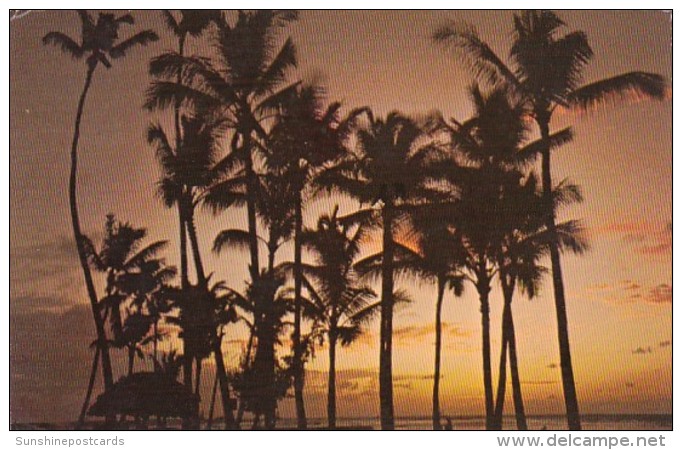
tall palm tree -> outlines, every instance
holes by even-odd
[[[486,414],[486,428],[494,427],[494,418],[492,382],[492,370],[490,356],[488,301],[491,279],[499,270],[498,258],[508,229],[512,230],[516,223],[500,212],[507,210],[506,195],[517,188],[524,171],[536,158],[540,149],[545,144],[543,140],[528,143],[529,128],[524,106],[504,85],[483,93],[478,85],[472,85],[469,94],[475,110],[473,117],[463,123],[454,121],[450,129],[453,143],[459,151],[475,169],[467,174],[460,204],[461,209],[458,220],[461,230],[466,239],[470,259],[469,268],[480,295],[482,318],[484,378]],[[565,129],[548,137],[549,146],[554,149],[572,138],[571,129]]]
[[[456,296],[462,295],[464,278],[461,273],[461,265],[465,258],[461,238],[453,229],[449,220],[452,209],[452,203],[434,203],[417,208],[410,217],[410,225],[405,237],[408,244],[395,242],[394,269],[395,273],[405,273],[414,275],[422,279],[435,282],[437,288],[435,326],[435,352],[432,397],[432,418],[434,430],[441,430],[440,391],[442,335],[442,311],[446,290],[451,289]],[[364,275],[371,273],[379,274],[383,254],[379,253],[364,258],[356,264],[357,271]]]
[[[98,298],[88,264],[84,246],[77,203],[78,144],[80,135],[80,127],[87,94],[90,88],[95,69],[100,63],[109,69],[111,65],[110,59],[117,59],[123,57],[134,47],[143,46],[158,39],[155,33],[149,30],[142,31],[123,41],[119,41],[119,28],[124,24],[134,25],[134,19],[129,13],[118,17],[112,14],[100,14],[95,22],[89,12],[80,10],[78,14],[81,22],[81,33],[80,44],[66,34],[54,31],[46,34],[42,40],[45,45],[55,45],[75,59],[85,59],[87,66],[85,83],[78,103],[71,149],[71,165],[69,181],[69,202],[74,236],[94,319],[102,362],[102,369],[105,391],[113,387],[113,377],[110,356],[105,344],[106,337],[101,312],[98,308]]]
[[[517,351],[512,311],[512,300],[517,287],[531,299],[538,293],[542,277],[547,271],[539,263],[542,258],[548,254],[553,237],[547,230],[544,221],[542,193],[537,189],[539,179],[532,173],[517,186],[508,186],[505,198],[505,207],[501,210],[506,228],[498,258],[499,280],[503,292],[504,302],[502,332],[502,344],[496,403],[494,428],[501,430],[506,381],[506,360],[508,352],[511,374],[517,429],[526,430],[527,426],[518,370]],[[557,224],[556,233],[560,250],[581,254],[589,248],[579,221],[571,220]],[[582,201],[582,196],[577,186],[564,182],[555,187],[553,198],[555,208]]]
[[[284,87],[288,71],[296,65],[296,54],[294,44],[290,38],[278,46],[279,31],[298,18],[297,12],[276,10],[260,10],[248,12],[237,11],[236,23],[231,24],[226,16],[221,21],[214,42],[218,55],[212,60],[170,54],[153,61],[150,69],[153,74],[170,81],[155,81],[149,89],[147,107],[151,109],[178,104],[190,106],[198,110],[209,111],[228,120],[234,131],[231,141],[231,153],[229,160],[242,166],[243,174],[246,184],[246,201],[251,262],[249,268],[252,281],[256,282],[260,274],[257,230],[256,193],[258,189],[257,154],[267,136],[263,126],[271,112],[278,108],[282,98],[295,88],[297,82]],[[274,363],[266,362],[263,370],[274,375]],[[267,423],[274,423],[274,406],[268,414]],[[182,83],[177,82],[178,77],[182,78]]]
[[[199,110],[209,110],[228,119],[235,132],[231,140],[232,159],[242,162],[246,181],[246,201],[250,241],[250,270],[252,281],[258,278],[260,268],[258,254],[256,203],[257,178],[254,159],[259,146],[258,141],[266,138],[263,122],[297,83],[283,87],[289,69],[296,66],[296,52],[292,39],[287,39],[282,46],[277,45],[279,30],[298,18],[297,13],[290,11],[259,10],[251,12],[239,11],[235,25],[231,25],[226,16],[219,24],[219,29],[214,41],[218,54],[214,60],[209,60],[169,53],[151,62],[150,72],[162,80],[153,82],[148,92],[147,107],[151,109],[178,104],[184,104]],[[179,77],[183,80],[180,84],[175,79]]]
[[[157,124],[151,125],[148,131],[148,141],[156,148],[156,154],[162,169],[162,177],[158,185],[158,193],[167,207],[178,206],[188,235],[197,277],[197,288],[204,293],[200,295],[193,287],[188,285],[184,290],[198,301],[203,297],[209,298],[208,282],[201,255],[195,221],[195,210],[205,196],[208,189],[224,176],[225,168],[220,163],[218,157],[220,153],[219,137],[224,130],[224,121],[211,119],[205,116],[198,116],[190,118],[182,116],[181,121],[184,134],[179,148],[172,145],[162,127]],[[201,366],[201,360],[194,353],[200,349],[193,349],[190,341],[185,341],[184,382],[188,388],[193,389],[192,376],[192,364],[196,363],[197,371]],[[231,404],[227,376],[223,371],[218,370],[224,409],[226,413],[226,426],[234,426],[229,420],[228,408]],[[218,367],[224,367],[222,351],[216,346],[213,352]],[[191,308],[191,304],[183,303],[187,307]],[[218,342],[215,336],[211,341]]]
[[[661,75],[644,72],[631,72],[582,85],[582,72],[593,56],[593,52],[584,33],[579,31],[560,35],[559,30],[566,24],[552,11],[527,11],[514,16],[514,37],[509,56],[511,65],[507,66],[484,41],[471,29],[463,29],[455,25],[443,26],[432,35],[435,41],[452,45],[464,52],[475,75],[497,85],[505,84],[515,91],[524,101],[539,129],[544,144],[540,150],[542,158],[542,182],[546,208],[546,225],[550,232],[557,227],[551,200],[552,182],[549,137],[552,114],[558,107],[572,109],[585,109],[598,106],[603,103],[633,95],[644,98],[663,99],[666,94],[666,81]],[[550,255],[557,319],[562,379],[569,428],[574,431],[581,429],[580,417],[569,342],[565,294],[558,243],[550,247]]]
[[[393,400],[392,367],[392,346],[394,293],[394,231],[399,222],[405,218],[412,207],[434,197],[438,192],[428,186],[428,182],[434,179],[434,175],[429,171],[430,163],[443,158],[443,149],[432,144],[431,140],[425,138],[424,129],[415,121],[397,112],[390,112],[385,119],[375,118],[371,111],[366,109],[367,123],[357,129],[357,146],[345,157],[319,174],[317,181],[320,185],[346,193],[363,204],[375,207],[381,217],[382,229],[382,273],[380,333],[380,372],[379,376],[381,424],[383,430],[392,430],[395,426]],[[360,214],[374,213],[372,210],[363,210]]]
[[[186,40],[190,36],[197,38],[207,29],[212,22],[220,21],[221,16],[221,12],[213,10],[180,10],[180,16],[178,21],[170,10],[163,10],[162,13],[167,26],[178,40],[178,47],[177,54],[183,57]],[[182,289],[187,289],[189,284],[188,276],[186,222],[178,201],[178,208],[180,231],[181,278]],[[180,112],[180,103],[176,102],[174,110],[175,148],[181,149],[182,134]],[[181,78],[178,73],[177,82],[181,83]]]
[[[342,218],[337,217],[338,206],[331,215],[324,215],[319,218],[317,228],[303,230],[301,237],[302,245],[314,255],[315,264],[301,264],[302,281],[308,292],[308,298],[301,297],[306,316],[312,319],[314,324],[311,338],[327,338],[329,345],[328,393],[327,408],[329,429],[336,429],[336,352],[338,343],[347,347],[362,333],[362,327],[379,312],[380,303],[375,301],[376,295],[369,287],[361,284],[353,265],[361,250],[360,246],[366,236],[366,228],[361,223],[352,235]],[[296,270],[296,262],[292,268]]]
[[[341,143],[347,134],[350,122],[359,113],[351,112],[348,118],[342,120],[339,113],[341,106],[340,102],[333,102],[325,108],[324,103],[325,91],[323,87],[313,84],[298,86],[282,104],[281,111],[269,134],[267,145],[267,161],[268,169],[285,178],[290,185],[294,196],[294,287],[295,291],[294,316],[294,327],[292,341],[294,351],[293,358],[294,386],[298,429],[305,429],[307,425],[303,393],[304,385],[303,354],[305,350],[301,339],[302,285],[303,274],[301,268],[302,256],[303,207],[306,197],[311,194],[310,185],[315,175],[323,165],[339,157],[342,153]]]

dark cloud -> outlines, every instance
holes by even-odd
[[[551,363],[546,366],[546,367],[550,369],[555,369],[559,367],[559,365],[555,363]]]
[[[650,346],[646,347],[639,347],[632,351],[633,354],[642,355],[648,354],[652,353],[652,347]]]
[[[664,348],[671,346],[672,344],[671,340],[664,340],[666,341],[662,341],[659,343],[659,347]]]
[[[655,287],[650,289],[646,297],[646,301],[656,304],[663,304],[672,303],[672,286],[668,284],[660,284]]]

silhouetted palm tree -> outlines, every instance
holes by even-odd
[[[547,231],[544,221],[542,193],[539,191],[537,177],[532,173],[517,186],[508,186],[505,198],[505,207],[499,212],[503,215],[506,229],[498,257],[499,279],[504,299],[502,338],[494,428],[501,430],[506,380],[506,360],[508,351],[510,364],[514,403],[518,430],[526,430],[527,426],[518,371],[517,352],[512,311],[511,309],[514,292],[517,287],[531,299],[536,295],[546,269],[539,265],[539,260],[548,254],[553,234]],[[576,221],[568,221],[557,224],[556,234],[561,252],[565,250],[580,254],[587,250],[587,242],[583,236],[581,224]],[[573,203],[583,201],[578,187],[565,182],[555,187],[553,194],[555,209]]]
[[[190,36],[199,37],[209,26],[213,22],[221,21],[221,12],[212,10],[180,10],[180,16],[178,21],[175,17],[172,12],[168,10],[163,10],[162,13],[167,26],[178,40],[178,48],[177,55],[184,56],[184,51],[186,39]],[[186,219],[183,214],[182,201],[177,201],[180,233],[181,286],[184,291],[189,288],[187,253],[187,236]],[[175,150],[182,150],[182,124],[180,116],[180,102],[176,102],[174,107]],[[179,84],[182,81],[179,73],[176,79]],[[180,197],[187,194],[181,191]],[[165,54],[158,58],[163,58],[169,54]],[[189,383],[191,386],[191,379],[188,379]]]
[[[197,276],[198,288],[205,290],[204,295],[208,295],[208,281],[204,268],[194,219],[196,206],[201,202],[208,189],[223,177],[225,168],[217,161],[220,150],[218,139],[224,128],[224,121],[214,121],[202,116],[192,118],[182,117],[184,135],[179,149],[172,146],[166,134],[159,125],[151,125],[148,132],[148,140],[155,148],[163,173],[158,192],[167,207],[178,206],[186,226]],[[192,387],[192,365],[194,359],[200,371],[201,360],[194,357],[195,350],[185,341],[185,370],[183,371],[186,385]],[[223,404],[226,409],[229,405],[229,391],[226,374],[219,374],[221,385],[221,394],[224,398]],[[224,366],[222,352],[216,347],[214,354],[218,366]],[[192,291],[189,287],[184,290]]]
[[[661,75],[643,72],[630,72],[581,86],[582,71],[593,55],[584,32],[572,32],[559,36],[559,29],[566,24],[554,13],[549,11],[528,11],[514,16],[514,38],[510,53],[511,66],[507,66],[481,38],[471,29],[462,29],[454,25],[443,27],[435,32],[433,37],[438,42],[451,44],[465,52],[475,75],[495,84],[505,84],[515,91],[523,100],[539,128],[544,144],[540,150],[542,158],[542,183],[546,206],[546,223],[550,233],[555,227],[555,213],[551,207],[552,182],[549,141],[551,116],[557,107],[582,109],[597,106],[601,103],[631,94],[641,97],[659,99],[664,98],[666,91],[666,81]],[[569,429],[581,430],[579,410],[569,343],[564,287],[558,245],[553,245],[550,249],[557,321],[563,386]]]
[[[134,228],[130,224],[118,222],[113,214],[109,214],[106,218],[104,238],[99,251],[95,247],[88,237],[82,235],[82,243],[87,262],[96,270],[106,274],[105,295],[98,304],[98,309],[101,313],[103,320],[108,319],[113,336],[112,341],[106,340],[117,346],[121,341],[124,334],[124,325],[121,314],[121,305],[129,299],[135,285],[142,287],[138,281],[143,277],[152,277],[153,273],[148,267],[153,266],[158,277],[155,281],[164,282],[173,277],[175,273],[173,268],[165,267],[162,259],[157,259],[156,255],[166,246],[166,241],[157,241],[139,250],[140,241],[146,236],[146,230],[142,228]],[[89,383],[78,427],[82,425],[92,392],[97,364],[96,360],[100,355],[101,350],[97,349],[95,354]],[[145,289],[155,289],[144,285]],[[131,279],[135,277],[136,283]]]
[[[77,179],[78,145],[80,134],[80,128],[86,97],[90,87],[95,69],[100,63],[109,69],[111,66],[110,59],[117,59],[125,56],[128,51],[137,46],[143,46],[158,39],[157,35],[149,30],[142,31],[123,41],[119,41],[119,29],[122,24],[134,24],[134,18],[129,14],[117,17],[112,14],[99,14],[96,23],[88,12],[80,10],[78,14],[81,22],[81,31],[80,44],[65,34],[55,31],[47,33],[42,40],[44,44],[55,45],[75,59],[85,59],[87,65],[86,80],[78,103],[71,152],[71,165],[69,181],[69,196],[70,210],[75,240],[95,323],[102,361],[102,367],[105,390],[113,387],[113,374],[108,350],[104,344],[106,339],[101,312],[98,308],[98,298],[88,264],[83,242],[77,203]]]
[[[209,111],[228,120],[235,132],[231,140],[232,153],[227,161],[241,165],[246,185],[246,199],[251,263],[249,267],[252,281],[256,282],[260,272],[258,248],[256,209],[258,178],[255,166],[257,153],[267,136],[262,123],[297,83],[283,87],[288,70],[296,65],[295,48],[291,39],[287,39],[282,46],[277,45],[278,31],[297,18],[297,13],[290,11],[259,10],[250,12],[239,11],[234,25],[229,24],[227,16],[219,24],[219,29],[215,39],[215,45],[218,55],[213,61],[179,55],[168,55],[153,61],[150,69],[153,74],[172,81],[155,81],[148,92],[147,108],[163,107],[173,104],[186,104],[198,110]],[[274,409],[267,414],[266,423],[274,423]],[[274,367],[269,363],[264,370],[274,374]],[[183,80],[182,84],[174,80],[180,76]]]
[[[484,382],[486,413],[486,428],[493,428],[494,415],[489,333],[489,307],[488,300],[492,279],[498,272],[498,258],[506,231],[515,224],[509,222],[501,212],[507,207],[505,200],[506,191],[515,189],[523,175],[522,170],[535,160],[542,145],[541,141],[527,142],[530,127],[525,119],[526,112],[523,105],[504,86],[484,93],[476,84],[470,89],[470,97],[475,109],[473,117],[463,123],[454,122],[450,127],[453,143],[475,169],[471,171],[460,171],[464,186],[458,206],[453,213],[457,225],[465,239],[467,252],[469,256],[468,267],[480,296],[482,317]],[[548,137],[550,146],[554,148],[570,140],[572,136],[569,128]]]
[[[404,219],[413,205],[435,197],[436,192],[426,185],[435,178],[429,171],[430,162],[442,159],[442,149],[425,138],[423,129],[413,120],[396,112],[389,113],[385,120],[377,119],[367,110],[368,123],[356,130],[357,146],[344,158],[322,172],[316,179],[319,184],[348,194],[362,203],[376,208],[381,217],[382,229],[382,279],[380,339],[380,404],[382,429],[391,430],[395,428],[393,401],[392,368],[392,350],[394,271],[394,229],[400,220]],[[364,210],[357,214],[374,214],[373,210]]]
[[[336,351],[338,342],[345,346],[350,345],[362,332],[362,327],[379,312],[380,303],[375,301],[376,295],[372,289],[360,283],[358,275],[352,266],[360,252],[363,239],[367,237],[366,228],[361,225],[351,234],[347,224],[337,216],[338,206],[330,216],[324,215],[319,218],[317,229],[305,229],[301,236],[302,245],[314,255],[315,264],[301,264],[302,281],[308,292],[308,298],[301,297],[305,313],[313,322],[313,329],[309,339],[312,343],[317,339],[327,337],[329,345],[328,393],[327,409],[329,429],[336,429]],[[295,272],[296,262],[292,267]]]
[[[294,194],[294,287],[295,291],[293,344],[294,352],[293,358],[294,386],[298,425],[298,429],[305,429],[307,425],[303,393],[304,385],[303,354],[305,350],[301,338],[301,306],[302,274],[301,267],[303,216],[303,207],[306,197],[311,194],[310,185],[315,175],[323,165],[339,157],[343,152],[341,144],[349,128],[350,119],[358,113],[351,113],[349,118],[342,120],[339,113],[341,106],[339,102],[332,103],[325,108],[323,103],[325,95],[324,88],[313,84],[307,84],[296,88],[282,104],[281,111],[268,136],[266,162],[269,170],[284,178],[289,183]]]

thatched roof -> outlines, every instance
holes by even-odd
[[[123,414],[137,416],[179,417],[184,418],[191,417],[196,414],[198,407],[198,397],[188,392],[186,387],[164,374],[149,372],[140,372],[121,379],[108,391],[100,395],[88,411],[88,415],[104,417],[108,414]]]

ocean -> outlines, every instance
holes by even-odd
[[[602,415],[582,415],[582,421],[583,429],[597,431],[642,431],[673,430],[672,414],[648,414],[644,415],[630,414],[604,414]],[[557,415],[542,415],[538,416],[528,416],[527,421],[530,430],[566,430],[566,421],[565,416]],[[348,430],[380,430],[380,418],[337,418],[337,428]],[[463,430],[475,431],[484,429],[485,419],[481,416],[457,416],[451,418],[453,426],[453,431]],[[430,417],[414,417],[412,418],[396,418],[396,430],[432,430],[432,423]],[[64,430],[73,429],[73,424],[31,423],[33,424],[13,424],[10,429],[17,430]],[[296,422],[295,418],[279,418],[276,428],[283,429],[296,429]],[[324,429],[326,425],[326,418],[308,418],[309,429]],[[503,421],[503,430],[516,430],[515,418],[511,416],[506,416]],[[213,430],[223,429],[221,421],[214,421]],[[246,420],[243,425],[243,429],[249,429],[250,424]],[[179,428],[179,423],[172,423],[169,428]],[[155,421],[151,419],[149,425],[151,430],[154,425]],[[85,426],[90,429],[94,428],[94,424],[90,423]]]

